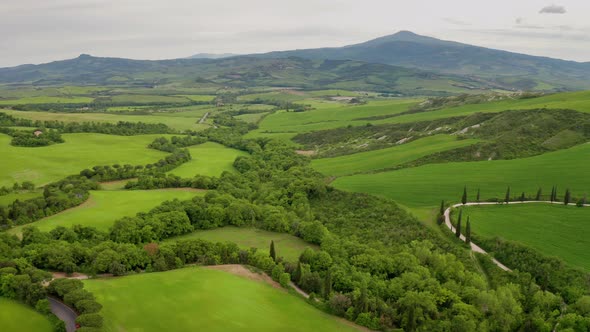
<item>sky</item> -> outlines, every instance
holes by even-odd
[[[165,59],[185,57],[198,53],[227,53],[244,54],[281,50],[349,45],[404,30],[438,38],[522,53],[546,56],[578,61],[590,61],[590,1],[584,0],[496,0],[492,1],[470,0],[236,0],[0,0],[0,68],[28,63],[41,63],[76,57],[80,54],[141,59]]]

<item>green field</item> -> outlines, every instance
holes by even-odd
[[[408,162],[433,153],[471,145],[477,143],[479,140],[471,139],[458,140],[456,136],[446,135],[435,135],[400,145],[378,150],[363,152],[331,158],[316,159],[312,161],[312,166],[320,172],[326,175],[339,176],[385,169]]]
[[[28,191],[24,192],[18,192],[0,196],[0,206],[12,204],[11,203],[18,199],[21,201],[37,197],[42,196],[42,191]]]
[[[186,98],[181,96],[172,96],[152,95],[130,94],[123,94],[121,95],[116,95],[111,97],[111,100],[116,103],[172,103],[170,104],[179,103],[187,103],[190,101]]]
[[[263,250],[269,249],[271,240],[274,241],[277,257],[283,257],[288,261],[293,262],[297,261],[300,255],[307,247],[316,249],[318,247],[308,243],[297,237],[288,234],[271,232],[252,228],[242,228],[226,226],[226,227],[202,231],[197,231],[192,233],[167,240],[169,242],[186,239],[202,239],[214,242],[232,242],[237,244],[243,248],[257,248]]]
[[[34,310],[20,303],[0,297],[0,330],[3,332],[21,332],[25,331],[36,332],[50,332],[54,331],[52,324],[47,318]]]
[[[76,134],[63,134],[64,143],[41,147],[17,147],[10,145],[11,137],[0,133],[0,152],[4,158],[0,166],[0,186],[4,185],[11,186],[14,182],[31,181],[38,185],[42,185],[59,180],[68,175],[77,174],[84,169],[99,165],[125,164],[142,165],[155,162],[167,155],[167,153],[146,148],[148,144],[161,135],[120,136],[88,133],[80,133]]]
[[[374,101],[364,105],[355,106],[336,103],[326,103],[316,104],[319,108],[314,110],[302,112],[290,112],[282,111],[274,113],[268,116],[259,124],[259,129],[255,132],[305,132],[342,127],[349,125],[364,125],[368,123],[377,123],[377,121],[371,120],[359,120],[363,118],[399,113],[406,111],[409,106],[416,104],[417,100],[411,99],[405,99],[403,100],[394,100]]]
[[[160,123],[165,124],[171,128],[179,130],[201,130],[207,128],[207,125],[197,124],[200,117],[184,117],[172,116],[168,113],[161,113],[146,115],[121,115],[114,112],[106,113],[63,113],[41,112],[26,111],[2,110],[5,113],[18,118],[22,118],[34,120],[47,121],[80,122],[97,122],[116,123],[120,121],[135,122],[141,122],[155,124]]]
[[[497,236],[509,240],[518,241],[535,249],[548,256],[557,256],[572,265],[590,271],[590,253],[588,249],[590,245],[590,208],[581,208],[570,206],[537,203],[525,204],[480,206],[472,206],[463,208],[463,219],[470,215],[472,233],[487,237]]]
[[[101,313],[104,317],[104,332],[127,331],[221,331],[355,331],[356,329],[315,308],[296,296],[262,282],[254,281],[222,271],[207,269],[198,266],[158,273],[147,273],[117,278],[97,279],[84,281],[86,289],[94,294],[103,307]]]
[[[249,123],[257,123],[263,117],[268,114],[268,112],[264,112],[262,113],[258,113],[246,114],[235,116],[235,118]]]
[[[186,98],[192,101],[204,102],[208,102],[212,101],[217,97],[213,95],[177,95],[180,97]]]
[[[27,97],[16,99],[0,99],[0,105],[12,105],[35,104],[79,104],[90,103],[95,99],[87,97],[68,97],[62,96],[58,97],[48,96],[38,96],[36,97]]]
[[[208,142],[188,148],[192,157],[191,161],[185,163],[171,171],[169,173],[185,178],[191,178],[198,174],[200,175],[213,176],[220,176],[225,171],[234,171],[233,164],[236,157],[243,155],[247,155],[247,153],[242,151],[226,147],[220,144],[212,142]]]
[[[504,198],[507,186],[511,186],[514,197],[523,192],[534,195],[540,186],[548,195],[553,185],[558,186],[558,196],[562,198],[566,188],[572,189],[574,197],[590,191],[590,177],[583,175],[587,173],[590,156],[590,144],[586,143],[572,148],[523,159],[474,162],[458,162],[439,164],[430,164],[418,167],[374,174],[348,176],[339,178],[332,183],[335,187],[345,190],[370,193],[391,198],[410,208],[427,208],[436,206],[443,200],[450,202],[460,201],[464,185],[468,187],[468,200],[474,200],[478,188],[481,188],[481,200],[495,197]]]
[[[81,205],[67,210],[52,216],[42,219],[31,224],[15,227],[8,231],[13,234],[20,234],[23,227],[33,225],[44,231],[49,231],[59,226],[63,226],[68,227],[79,224],[86,226],[91,226],[103,231],[107,231],[114,221],[126,216],[133,216],[139,212],[145,212],[165,201],[174,199],[187,200],[197,195],[202,195],[205,193],[201,191],[174,189],[162,189],[160,190],[107,191],[90,191],[90,196],[88,200]]]

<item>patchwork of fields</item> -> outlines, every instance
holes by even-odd
[[[104,332],[111,332],[124,330],[149,332],[166,330],[183,331],[294,331],[358,331],[349,325],[314,308],[298,297],[264,283],[251,280],[225,272],[197,267],[191,267],[166,272],[142,274],[119,278],[88,280],[84,282],[86,289],[92,292],[103,306],[102,313],[105,318]]]

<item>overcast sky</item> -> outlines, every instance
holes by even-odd
[[[590,0],[562,0],[554,2],[539,0],[363,0],[103,0],[0,0],[0,67],[29,63],[39,63],[75,57],[82,53],[95,55],[144,59],[159,59],[184,57],[197,53],[250,53],[289,49],[347,45],[404,30],[439,38],[512,51],[580,61],[590,61]]]

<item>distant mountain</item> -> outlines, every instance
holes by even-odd
[[[500,84],[505,84],[524,89],[579,89],[590,88],[590,63],[583,63],[515,53],[475,46],[423,36],[407,31],[402,31],[395,34],[379,38],[362,43],[343,47],[310,49],[274,52],[254,55],[258,57],[275,58],[296,56],[311,59],[346,59],[414,68],[418,68],[424,70],[463,75],[474,75],[491,79]]]
[[[8,68],[0,68],[0,83],[10,84],[57,85],[73,84],[153,86],[179,82],[188,85],[230,86],[243,88],[258,87],[287,87],[311,89],[341,89],[384,92],[406,95],[446,95],[451,93],[478,92],[491,89],[510,89],[482,79],[451,74],[439,74],[422,70],[349,60],[312,60],[294,57],[275,59],[248,57],[235,57],[216,59],[139,60],[95,57],[88,55],[82,55],[74,59],[59,61],[38,65],[26,65]]]
[[[200,53],[187,57],[189,59],[218,59],[230,57],[238,56],[238,54],[226,53],[219,54],[209,53]]]

